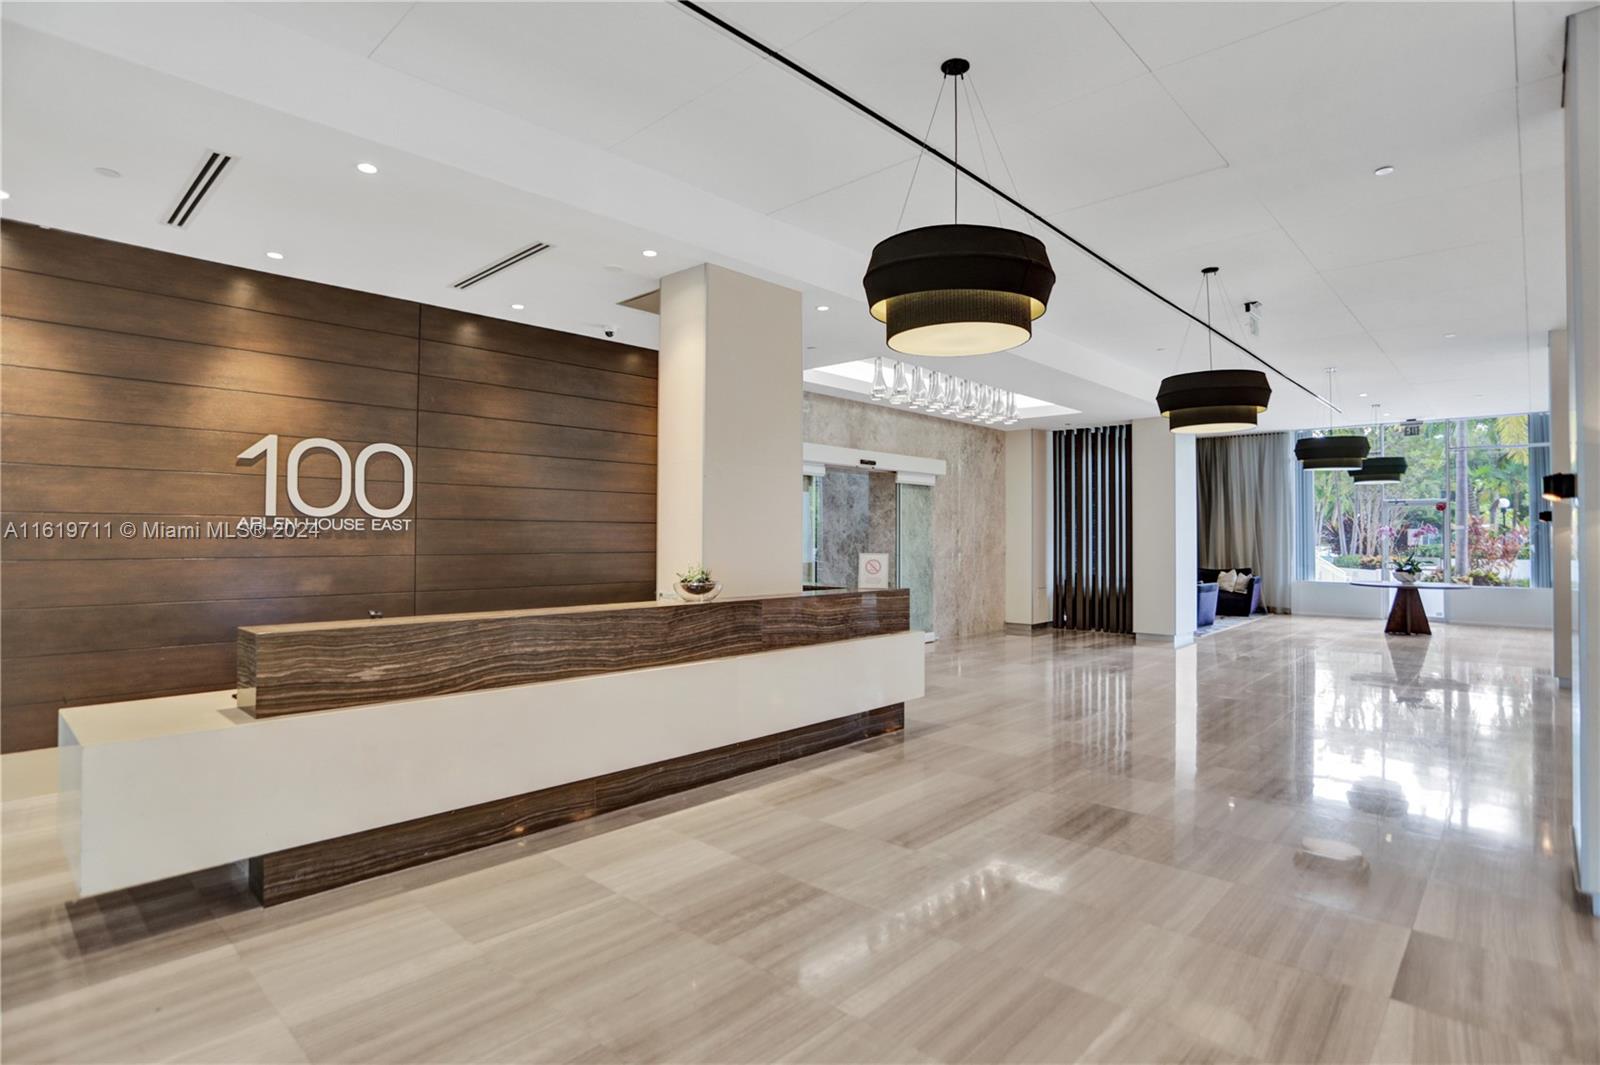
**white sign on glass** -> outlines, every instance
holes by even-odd
[[[888,578],[888,553],[860,553],[858,565],[858,587],[864,589],[885,589],[889,587]]]

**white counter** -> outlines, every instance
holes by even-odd
[[[229,691],[64,709],[59,714],[64,841],[82,895],[93,895],[348,834],[728,745],[922,697],[925,647],[922,632],[912,631],[690,663],[420,699],[257,719],[238,710]]]

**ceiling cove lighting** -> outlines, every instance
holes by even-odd
[[[1169,376],[1162,381],[1156,398],[1161,414],[1168,419],[1170,432],[1199,435],[1230,433],[1256,428],[1259,414],[1267,409],[1271,394],[1271,387],[1264,373],[1254,370],[1214,368],[1211,317],[1211,279],[1218,271],[1218,267],[1205,267],[1201,272],[1206,295],[1208,370]]]
[[[1295,456],[1306,470],[1328,469],[1346,471],[1360,469],[1369,452],[1370,444],[1364,435],[1332,436],[1332,409],[1330,405],[1329,414],[1329,435],[1303,438],[1295,444]],[[1329,367],[1326,371],[1328,378],[1328,402],[1333,403],[1334,380],[1335,368]]]
[[[1012,391],[973,382],[946,373],[893,360],[884,360],[881,356],[874,358],[870,396],[872,400],[984,424],[1014,425],[1019,420],[1017,395]]]
[[[1390,457],[1385,455],[1385,437],[1384,428],[1378,416],[1379,404],[1373,404],[1373,424],[1380,443],[1380,456],[1367,457],[1358,469],[1352,470],[1350,475],[1355,483],[1377,485],[1398,484],[1407,471],[1407,460],[1401,456]]]
[[[1044,314],[1056,278],[1043,242],[1034,236],[996,226],[959,223],[959,104],[970,62],[953,57],[942,64],[941,98],[945,82],[956,78],[953,112],[955,170],[952,223],[901,231],[879,242],[873,249],[863,283],[871,315],[885,324],[887,347],[900,353],[929,356],[956,356],[988,354],[1020,346],[1031,338],[1032,322]]]

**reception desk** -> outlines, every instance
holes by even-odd
[[[667,602],[260,627],[239,630],[239,689],[60,711],[65,840],[81,894],[90,895],[233,862],[249,861],[252,887],[267,905],[519,836],[903,727],[903,703],[923,695],[923,634],[910,631],[906,591],[809,592],[691,604]]]

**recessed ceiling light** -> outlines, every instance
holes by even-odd
[[[374,163],[362,161],[357,163],[355,168],[362,174],[372,175],[378,173],[378,168]]]
[[[826,312],[830,310],[830,307],[827,305],[817,305],[815,309],[819,312]]]
[[[653,258],[657,256],[657,251],[652,249],[647,249],[642,252],[643,257]]]
[[[510,306],[512,310],[520,311],[525,309],[525,305],[521,303],[512,303]]]
[[[284,254],[277,251],[269,251],[265,253],[269,259],[276,260],[280,260],[284,259]]]
[[[122,176],[120,172],[112,168],[101,166],[93,167],[93,172],[103,177],[110,178],[119,178]]]
[[[1451,332],[1443,335],[1445,339],[1455,339],[1458,334]]]
[[[1395,172],[1395,167],[1391,165],[1385,165],[1379,167],[1374,170],[1374,175],[1378,177],[1383,177],[1391,175]]]
[[[1358,394],[1358,398],[1368,398],[1368,392],[1362,392]]]

